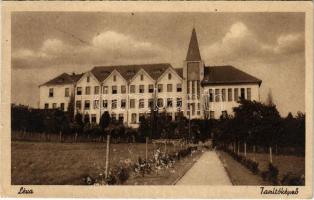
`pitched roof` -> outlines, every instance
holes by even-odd
[[[188,50],[186,58],[186,61],[201,61],[200,51],[199,49],[198,42],[196,34],[195,28],[193,28],[191,37]]]
[[[98,66],[94,67],[91,71],[100,82],[104,80],[110,75],[112,71],[117,70],[127,81],[132,79],[136,74],[139,70],[143,69],[144,70],[155,80],[156,80],[170,67],[172,68],[171,64],[167,63],[161,63],[157,64],[148,64],[128,65],[107,66]]]
[[[183,68],[174,68],[174,69],[181,78],[183,78]]]
[[[54,78],[43,84],[41,85],[54,85],[71,84],[76,83],[82,76],[84,74],[72,74],[70,75],[66,73],[63,73],[61,74],[55,78]]]
[[[220,84],[231,84],[250,83],[257,83],[260,85],[262,81],[261,80],[242,71],[232,66],[206,66],[204,69],[204,78],[202,82],[203,85]]]

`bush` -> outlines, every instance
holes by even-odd
[[[288,172],[288,173],[284,175],[281,181],[282,186],[283,185],[292,186],[300,186],[305,185],[305,182],[304,175],[299,176],[290,172]]]
[[[277,183],[278,185],[278,176],[279,172],[278,168],[271,163],[269,163],[269,166],[267,171],[262,172],[262,176],[263,180],[266,180],[271,182],[276,185]]]

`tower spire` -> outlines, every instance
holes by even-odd
[[[188,50],[186,58],[186,61],[201,61],[201,58],[199,49],[198,42],[196,34],[195,28],[193,27],[192,33],[190,41]]]

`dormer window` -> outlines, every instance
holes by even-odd
[[[170,72],[168,75],[168,80],[171,80],[172,76]]]
[[[90,76],[87,76],[87,82],[90,82]]]

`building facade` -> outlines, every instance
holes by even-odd
[[[161,112],[165,112],[174,120],[180,111],[188,118],[192,119],[197,118],[218,118],[223,114],[232,114],[232,108],[238,105],[237,101],[241,97],[250,100],[259,100],[259,89],[262,81],[232,66],[205,66],[200,53],[195,29],[193,29],[186,57],[181,68],[173,68],[169,63],[134,65],[108,66],[97,66],[83,74],[76,75],[62,74],[44,84],[40,85],[40,108],[44,109],[59,108],[66,111],[71,97],[75,107],[75,111],[89,116],[91,122],[98,123],[101,116],[105,111],[109,112],[112,118],[120,121],[129,126],[136,127],[138,126],[140,116],[145,115],[150,113],[152,108],[157,109]]]

